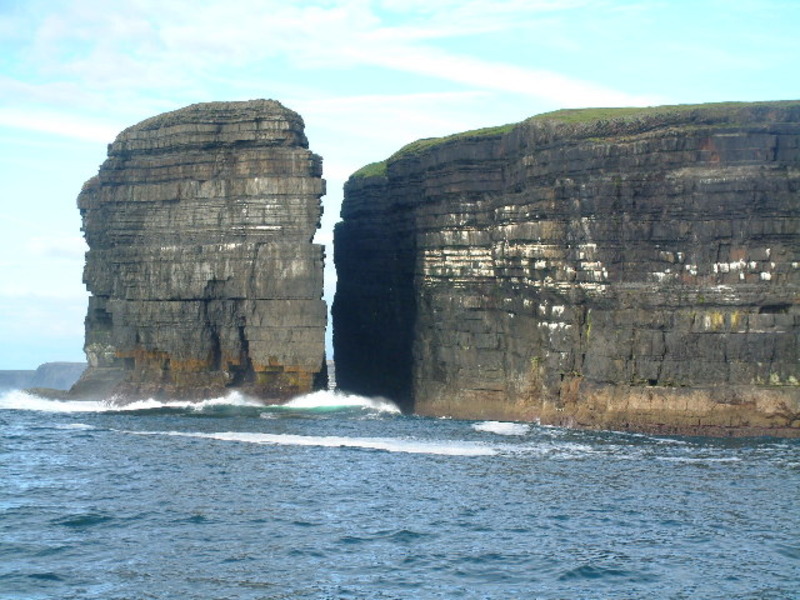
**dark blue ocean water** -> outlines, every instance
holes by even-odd
[[[0,599],[266,599],[779,599],[800,598],[800,444],[796,441],[683,439],[580,431],[516,424],[403,417],[380,403],[350,398],[351,407],[332,407],[346,402],[325,392],[293,408],[260,408],[237,396],[192,407],[143,402],[123,411],[98,403],[58,403],[15,392],[0,396]]]

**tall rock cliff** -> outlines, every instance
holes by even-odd
[[[357,392],[387,395],[420,414],[476,418],[520,419],[583,427],[714,435],[800,435],[800,102],[565,111],[542,115],[514,125],[415,142],[384,162],[367,166],[349,179],[335,240],[338,287],[333,309],[335,354],[339,386]]]
[[[87,181],[78,199],[88,250],[83,278],[91,294],[87,316],[85,351],[90,367],[71,392],[77,396],[116,394],[124,399],[138,397],[199,398],[216,396],[233,387],[265,399],[280,400],[325,386],[324,332],[327,312],[322,299],[323,247],[311,243],[321,217],[320,197],[324,192],[321,158],[309,151],[301,116],[272,100],[197,104],[148,119],[123,131],[111,145],[97,176]]]

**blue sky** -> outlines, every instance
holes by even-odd
[[[303,115],[311,148],[323,157],[328,190],[319,242],[330,244],[333,224],[338,220],[342,185],[350,173],[416,139],[518,121],[535,114],[566,107],[621,106],[800,98],[800,0],[299,0],[0,0],[0,369],[31,368],[50,360],[82,360],[83,324],[87,294],[82,283],[83,244],[75,201],[82,183],[94,175],[104,159],[107,146],[122,129],[148,117],[200,101],[275,98]],[[330,303],[335,282],[329,245],[325,296]]]

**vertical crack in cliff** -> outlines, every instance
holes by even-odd
[[[240,351],[239,360],[235,363],[228,363],[228,368],[232,375],[229,385],[232,387],[242,387],[253,383],[254,379],[254,373],[252,361],[250,357],[249,343],[246,336],[244,323],[238,325],[237,330]]]

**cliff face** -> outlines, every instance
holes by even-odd
[[[544,423],[674,433],[726,435],[800,435],[800,102],[559,112],[506,127],[414,143],[385,162],[365,168],[349,179],[334,246],[339,280],[333,311],[338,385],[357,392],[387,395],[416,413],[470,418],[539,419]]]
[[[324,331],[327,313],[322,299],[323,247],[311,243],[321,216],[320,197],[325,191],[320,157],[309,151],[301,116],[273,101],[259,101],[199,104],[151,118],[123,131],[109,147],[108,157],[96,176],[88,181],[77,200],[89,249],[83,278],[91,294],[86,322],[85,350],[90,367],[71,392],[77,396],[115,394],[124,397],[198,398],[215,396],[233,387],[266,399],[284,399],[325,385]]]

